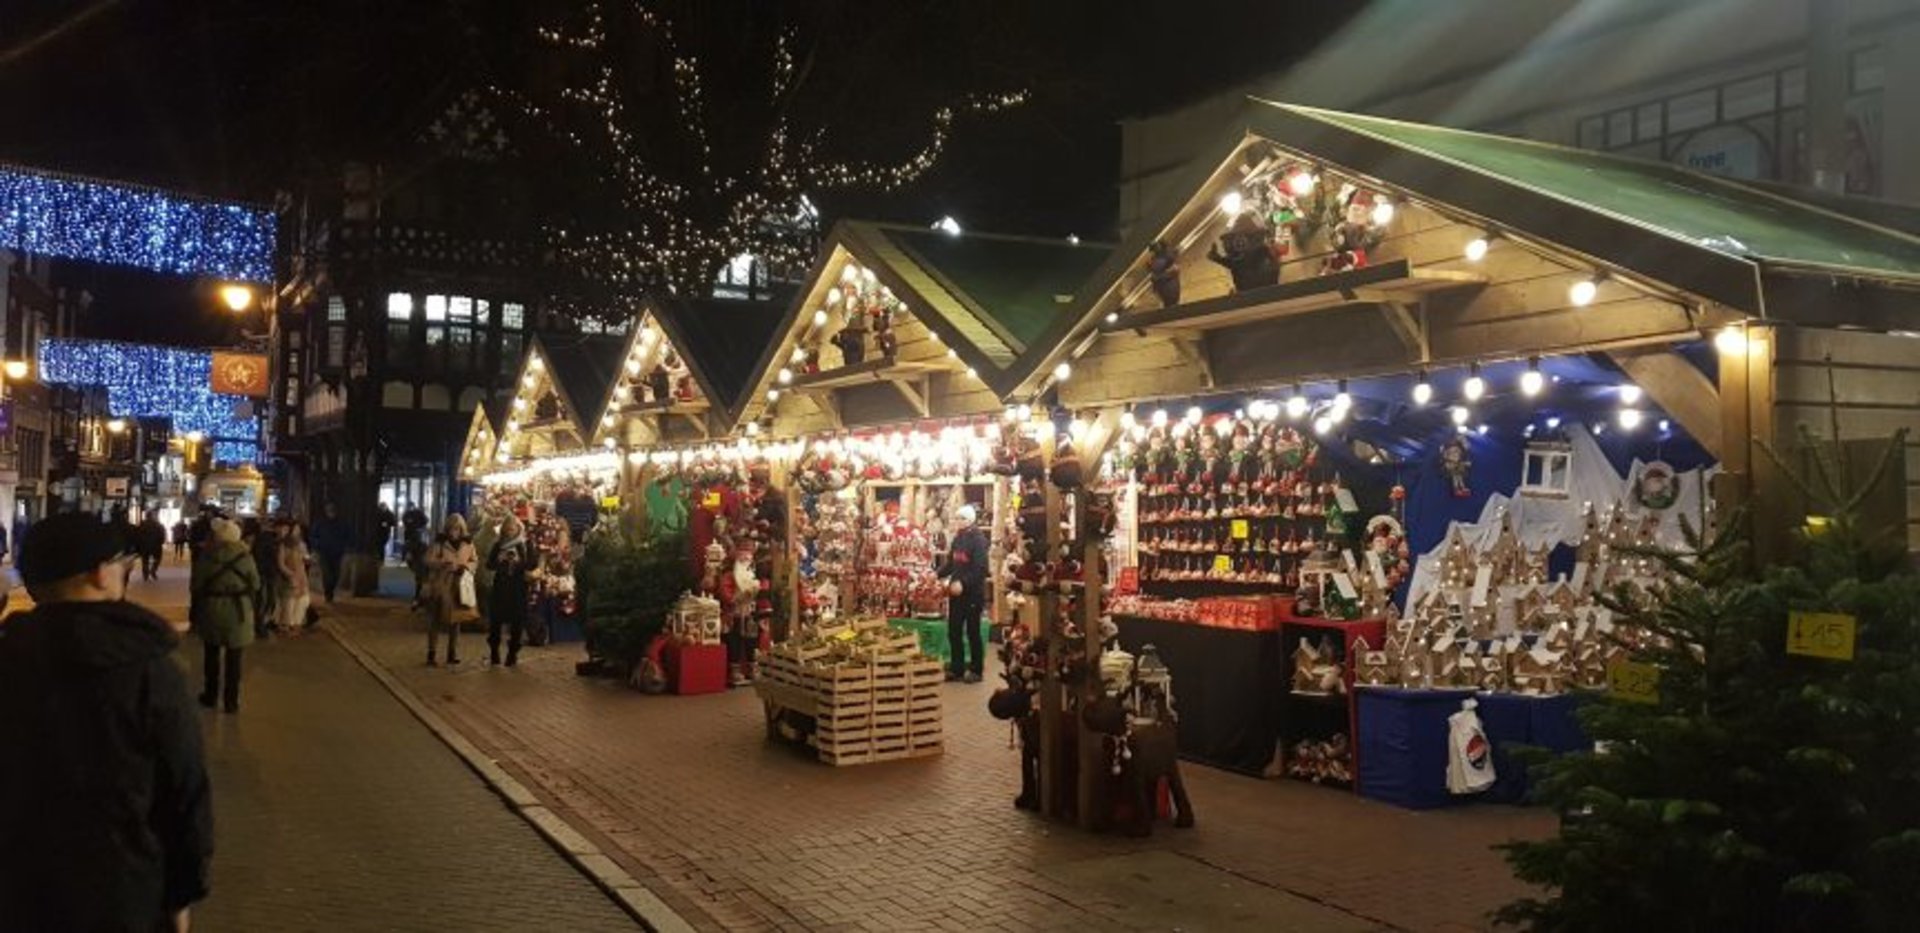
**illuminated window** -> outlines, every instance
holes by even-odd
[[[524,306],[518,303],[509,302],[502,305],[502,324],[506,329],[519,330],[524,327]]]
[[[472,320],[473,299],[463,296],[454,296],[449,299],[448,310],[450,318],[457,322]]]
[[[413,316],[414,304],[412,296],[407,293],[389,293],[387,301],[387,308],[389,319],[394,320],[411,320]]]
[[[430,295],[426,297],[425,305],[426,319],[430,322],[444,322],[447,317],[447,298],[443,295]]]
[[[329,297],[327,305],[327,321],[332,322],[341,322],[346,320],[347,308],[343,298],[337,295]]]
[[[484,299],[481,299],[476,301],[475,319],[476,323],[483,326],[490,322],[490,302]]]

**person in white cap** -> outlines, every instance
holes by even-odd
[[[974,505],[966,504],[957,509],[958,529],[953,536],[946,559],[939,570],[939,576],[949,582],[948,616],[950,653],[947,680],[975,683],[982,679],[984,666],[984,649],[980,626],[985,600],[989,557],[986,535],[977,525],[977,513]]]

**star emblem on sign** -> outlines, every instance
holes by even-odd
[[[252,386],[256,380],[259,374],[258,366],[252,361],[244,359],[235,359],[227,362],[224,368],[224,378],[230,385],[243,386]]]

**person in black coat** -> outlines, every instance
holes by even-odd
[[[977,527],[975,507],[963,504],[957,512],[961,528],[953,537],[946,560],[939,570],[939,576],[949,581],[948,616],[950,655],[947,679],[974,683],[982,680],[984,665],[984,649],[980,626],[986,595],[986,584],[989,559],[986,535]],[[971,647],[970,659],[965,648]]]
[[[149,931],[187,928],[189,906],[208,895],[208,868],[213,846],[211,796],[202,753],[199,722],[179,667],[170,658],[178,638],[166,619],[124,599],[124,572],[131,562],[124,542],[94,515],[70,512],[39,522],[21,544],[17,570],[37,605],[0,623],[0,838],[0,926],[9,930]]]
[[[500,664],[500,647],[502,628],[507,629],[509,637],[506,666],[515,666],[523,638],[528,613],[528,590],[527,575],[533,560],[523,525],[518,518],[509,515],[501,524],[499,538],[490,549],[486,564],[494,573],[489,599],[488,626],[491,664]]]

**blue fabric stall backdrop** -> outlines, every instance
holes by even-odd
[[[1625,406],[1621,388],[1632,381],[1602,357],[1584,354],[1540,359],[1545,389],[1532,399],[1520,391],[1520,381],[1530,364],[1524,360],[1486,364],[1479,370],[1487,391],[1477,403],[1465,403],[1462,389],[1471,372],[1463,367],[1429,372],[1433,395],[1427,405],[1414,405],[1411,392],[1419,377],[1410,374],[1347,380],[1353,406],[1347,418],[1319,437],[1321,465],[1336,470],[1354,493],[1364,516],[1393,513],[1390,491],[1396,483],[1406,487],[1403,516],[1410,553],[1417,558],[1440,544],[1452,522],[1478,522],[1492,494],[1513,495],[1520,485],[1527,442],[1551,437],[1556,431],[1602,428],[1593,440],[1623,480],[1632,460],[1661,460],[1681,472],[1713,464],[1705,450],[1645,397],[1632,406],[1643,413],[1643,421],[1632,431],[1620,426],[1619,413]],[[1253,398],[1284,402],[1294,390],[1282,387],[1268,392],[1174,400],[1141,409],[1166,408],[1173,417],[1196,405],[1209,415],[1232,412]],[[1464,438],[1471,459],[1466,496],[1458,498],[1439,464],[1443,444],[1455,437]],[[1339,385],[1322,382],[1301,387],[1313,403],[1312,413],[1296,425],[1311,434],[1315,419],[1329,408]],[[1714,354],[1695,344],[1679,348],[1682,355],[1713,380]],[[1549,558],[1555,573],[1570,570],[1572,549],[1561,547]],[[1456,427],[1450,410],[1457,405],[1470,409],[1466,425]],[[1363,442],[1378,454],[1356,452],[1354,441]]]

